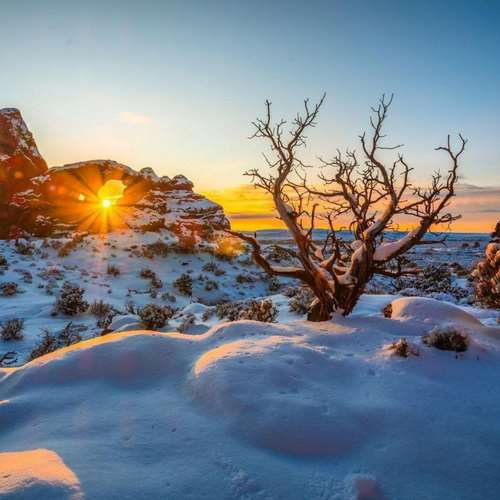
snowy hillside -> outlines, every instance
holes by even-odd
[[[202,335],[136,331],[95,338],[45,356],[19,368],[4,369],[0,386],[2,441],[0,489],[7,498],[38,499],[42,498],[311,499],[476,499],[495,498],[500,487],[500,478],[493,467],[500,453],[500,441],[495,430],[500,418],[500,391],[494,381],[500,377],[500,329],[483,327],[478,320],[455,307],[429,299],[404,298],[393,303],[393,319],[385,319],[377,309],[391,298],[365,298],[354,316],[325,323],[296,322],[272,325],[250,321],[233,322],[214,327]],[[452,323],[471,339],[468,351],[462,353],[447,352],[424,344],[421,336],[434,326],[438,315],[438,323]],[[404,335],[415,353],[406,358],[395,355],[391,345]]]
[[[185,247],[177,235],[166,230],[142,233],[125,229],[101,235],[74,233],[69,236],[0,241],[0,356],[4,358],[0,374],[0,497],[11,499],[137,499],[141,498],[294,499],[495,499],[500,479],[492,466],[500,454],[500,441],[494,431],[500,418],[500,346],[499,311],[477,307],[467,273],[484,250],[485,237],[464,241],[456,237],[448,247],[430,245],[410,256],[424,271],[409,281],[377,280],[362,298],[352,315],[318,323],[304,322],[307,293],[292,281],[269,279],[253,262],[240,242],[216,231],[209,241]],[[281,263],[291,258],[274,244],[286,244],[282,233],[259,235],[267,257]]]

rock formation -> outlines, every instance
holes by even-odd
[[[75,163],[49,169],[37,150],[36,145],[19,112],[12,109],[3,109],[0,113],[0,238],[16,236],[24,232],[38,236],[46,236],[73,230],[93,232],[104,232],[116,229],[128,228],[139,231],[156,231],[165,227],[179,235],[189,234],[202,236],[208,231],[229,228],[229,223],[220,206],[193,192],[193,183],[180,174],[172,178],[158,177],[150,167],[138,171],[112,160],[94,160]],[[110,181],[119,181],[122,193],[114,195],[112,199],[103,199],[102,190]]]

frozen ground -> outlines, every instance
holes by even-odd
[[[500,329],[483,326],[472,316],[451,305],[429,299],[403,298],[393,304],[394,320],[370,313],[391,299],[383,296],[364,298],[357,314],[325,323],[312,324],[301,321],[273,325],[250,321],[226,323],[197,336],[176,333],[130,332],[95,338],[35,360],[20,368],[4,369],[0,387],[0,421],[2,432],[0,463],[8,463],[7,474],[0,476],[0,489],[10,498],[36,499],[47,498],[138,499],[142,498],[287,499],[475,499],[496,498],[500,487],[500,477],[495,466],[500,455],[500,438],[497,430],[500,419]],[[472,336],[470,349],[461,355],[424,346],[420,337],[437,322],[454,323]],[[387,348],[403,334],[419,351],[419,356],[395,357]]]
[[[25,320],[24,340],[0,341],[1,351],[15,350],[21,365],[45,327],[57,331],[69,321],[85,325],[87,340],[17,367],[0,368],[0,497],[12,499],[151,499],[402,499],[494,499],[500,490],[500,478],[495,465],[500,457],[500,385],[500,331],[496,319],[499,313],[458,302],[385,294],[365,295],[351,317],[310,324],[288,309],[288,299],[242,255],[233,261],[221,260],[206,252],[140,258],[143,246],[156,241],[159,235],[132,236],[118,233],[102,237],[88,237],[64,258],[57,257],[57,243],[37,241],[34,255],[20,255],[9,242],[0,242],[0,252],[9,262],[0,282],[16,281],[20,294],[0,298],[0,321],[22,316]],[[101,336],[95,317],[87,313],[71,317],[50,314],[64,279],[84,287],[87,302],[103,299],[120,312],[113,320],[113,329],[130,330]],[[245,299],[270,296],[279,310],[278,324],[249,321],[225,322],[209,312],[222,299]],[[129,300],[139,307],[148,303],[169,304],[180,310],[163,332],[143,331],[138,317],[125,311]],[[470,338],[469,350],[459,353],[440,350],[423,343],[422,336],[437,326],[442,328],[450,325]],[[193,297],[182,295],[172,284],[184,272],[194,278]],[[138,277],[144,266],[154,270],[163,285],[152,293],[150,280]],[[390,345],[405,336],[413,356],[397,357]],[[185,334],[174,331],[189,312],[196,318]],[[460,261],[460,253],[473,251],[458,244],[452,259]],[[121,268],[118,276],[107,275],[108,262]],[[392,319],[384,318],[382,309],[392,303]],[[209,262],[216,264],[217,274],[202,269]],[[468,289],[466,279],[455,278],[456,284]],[[206,287],[207,280],[217,281],[219,288]],[[253,276],[251,282],[237,275]]]

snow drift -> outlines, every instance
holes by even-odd
[[[500,330],[467,323],[474,341],[467,352],[458,355],[424,346],[420,341],[421,327],[404,314],[397,320],[358,316],[314,324],[302,322],[274,325],[245,321],[222,324],[199,336],[141,331],[113,334],[83,342],[38,359],[19,368],[3,369],[0,381],[0,423],[2,430],[1,457],[28,450],[47,450],[55,464],[50,488],[62,489],[67,498],[80,493],[88,498],[209,498],[226,499],[407,498],[473,499],[494,498],[500,487],[500,478],[492,468],[500,453],[500,439],[495,431],[500,417],[500,389],[493,383],[500,375]],[[51,489],[44,496],[35,489],[25,488],[25,473],[40,481],[41,473],[12,468],[0,492],[13,498],[56,498]],[[386,345],[408,334],[420,346],[420,356],[404,359],[387,355]],[[405,299],[405,307],[413,306],[416,299]]]

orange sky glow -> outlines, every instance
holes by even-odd
[[[236,187],[219,190],[202,190],[202,194],[222,205],[226,214],[230,220],[233,230],[252,231],[262,229],[279,229],[284,228],[283,223],[276,216],[270,196],[266,193],[249,185],[241,185]],[[492,231],[496,223],[500,218],[500,187],[486,188],[462,184],[458,187],[456,196],[450,206],[450,211],[454,214],[461,214],[462,218],[454,222],[450,229],[454,232],[488,233]],[[401,230],[407,230],[415,225],[417,219],[409,218],[399,222]],[[338,229],[344,224],[346,220],[339,220]],[[327,227],[318,222],[317,227]],[[446,228],[435,228],[444,230]]]

